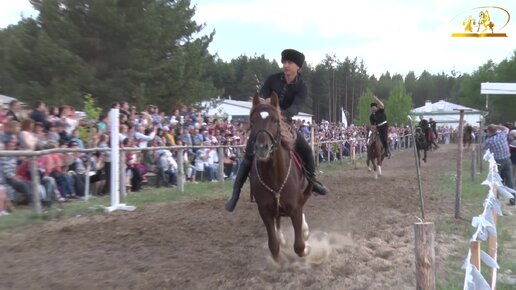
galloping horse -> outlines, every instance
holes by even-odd
[[[294,247],[296,254],[300,257],[307,255],[310,248],[306,241],[309,236],[309,230],[303,210],[303,206],[311,195],[312,187],[305,176],[300,160],[294,152],[296,133],[282,118],[277,95],[273,93],[270,100],[270,104],[263,102],[257,95],[253,99],[253,104],[250,114],[250,121],[251,125],[250,136],[254,142],[254,158],[250,175],[250,190],[256,201],[260,215],[266,228],[268,236],[268,245],[274,261],[279,262],[279,256],[280,244],[284,246],[285,240],[280,230],[280,217],[285,216],[291,218],[295,236]]]
[[[473,141],[474,136],[473,131],[473,127],[470,125],[468,124],[464,126],[463,131],[463,137],[462,135],[463,141],[463,147],[467,147],[469,149]]]
[[[429,148],[430,144],[428,143],[424,133],[421,127],[417,126],[419,127],[416,127],[415,136],[416,150],[417,148],[417,155],[419,159],[419,163],[421,160],[421,155],[420,151],[423,150],[424,152],[423,160],[426,164],[427,156],[427,152]]]
[[[369,163],[371,162],[373,166],[373,170],[375,171],[375,179],[376,179],[383,174],[381,168],[383,160],[385,156],[385,149],[381,141],[379,133],[376,126],[370,126],[370,135],[368,139],[367,155],[367,159],[366,163],[370,172],[371,170]]]

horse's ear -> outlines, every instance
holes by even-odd
[[[260,104],[260,97],[258,93],[254,95],[253,100],[253,106],[255,106],[259,104]]]
[[[279,102],[278,95],[273,91],[271,95],[271,105],[277,108],[279,108]]]

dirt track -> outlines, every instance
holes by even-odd
[[[288,251],[283,258],[289,262],[281,271],[271,264],[266,246],[266,233],[254,204],[248,202],[248,192],[244,192],[235,212],[231,214],[223,211],[224,199],[207,199],[177,203],[155,204],[139,208],[135,212],[93,216],[48,223],[0,233],[0,288],[15,289],[415,289],[413,242],[413,224],[420,215],[412,150],[396,154],[391,160],[385,160],[383,168],[384,176],[376,181],[362,164],[356,169],[325,173],[320,178],[332,190],[332,195],[325,197],[311,197],[304,210],[312,233],[312,255],[304,260],[292,259]],[[430,183],[437,180],[442,171],[454,167],[456,146],[443,148],[429,155],[429,163],[422,165],[423,185],[426,192],[430,192]],[[429,218],[443,214],[452,216],[453,197],[437,197],[427,194],[425,201]],[[445,258],[452,246],[438,243],[443,240],[453,245],[453,237],[444,239],[438,236],[436,254],[440,262]],[[290,221],[283,221],[285,235],[289,236]]]

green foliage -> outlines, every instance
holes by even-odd
[[[355,125],[365,125],[370,123],[369,118],[371,114],[371,111],[370,104],[375,101],[373,92],[369,90],[366,90],[360,97],[359,101],[359,105],[358,109],[359,113],[358,115],[358,119],[354,121]]]
[[[406,124],[408,121],[407,115],[411,114],[411,109],[413,108],[413,104],[411,96],[407,92],[403,83],[399,81],[389,93],[389,97],[385,105],[389,124],[393,125],[398,124],[396,125]]]
[[[213,60],[207,49],[213,37],[213,33],[195,38],[204,28],[191,19],[195,12],[188,0],[138,0],[116,1],[90,0],[55,0],[49,1],[33,0],[32,4],[39,13],[37,19],[25,19],[15,26],[2,31],[0,49],[6,72],[0,75],[0,83],[4,92],[10,95],[22,97],[22,101],[33,101],[28,98],[44,99],[50,104],[70,104],[78,107],[83,94],[91,94],[103,107],[123,98],[133,102],[142,98],[157,105],[166,107],[187,101],[192,102],[203,99],[216,92],[206,73],[206,68]]]
[[[462,79],[460,90],[460,94],[456,99],[456,101],[471,107],[485,110],[486,102],[486,96],[480,94],[481,82],[514,82],[516,73],[516,49],[510,59],[504,60],[497,65],[491,60],[481,66],[474,72],[470,75],[465,75]],[[489,95],[489,106],[487,118],[487,122],[499,122],[514,121],[516,118],[516,112],[514,109],[516,106],[516,98],[511,95]]]
[[[86,94],[84,97],[84,109],[83,109],[86,114],[87,117],[86,117],[88,121],[93,122],[97,121],[99,118],[101,111],[102,113],[102,108],[96,106],[96,102],[94,98],[90,94]]]

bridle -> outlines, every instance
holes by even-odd
[[[281,130],[280,121],[273,121],[276,123],[277,127],[276,135],[274,135],[268,130],[264,128],[259,129],[254,135],[253,142],[255,145],[257,137],[260,133],[264,133],[272,140],[272,144],[271,145],[268,149],[268,154],[270,154],[274,153],[277,149],[281,140],[282,135],[281,134]]]

